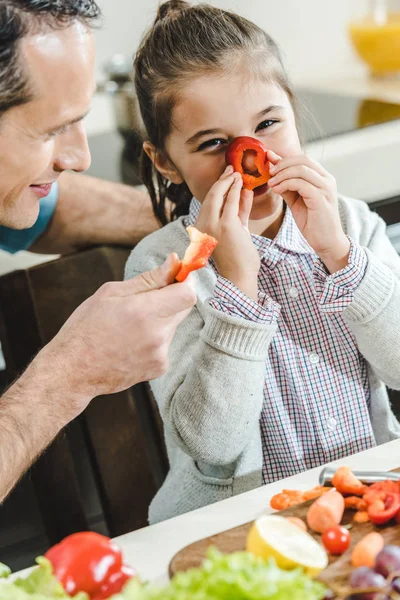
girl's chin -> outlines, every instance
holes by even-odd
[[[255,190],[253,204],[250,216],[250,220],[259,220],[264,219],[275,213],[280,206],[282,206],[283,201],[281,197],[274,193],[268,188],[268,184],[265,184],[265,186],[261,186]]]

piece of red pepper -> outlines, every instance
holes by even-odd
[[[182,282],[186,279],[190,272],[200,269],[206,265],[210,257],[218,242],[215,238],[207,234],[201,232],[191,225],[187,229],[190,239],[190,243],[181,262],[181,266],[176,276],[177,282]]]
[[[234,139],[228,147],[226,151],[226,162],[234,167],[235,172],[239,172],[242,176],[244,189],[252,190],[268,182],[270,178],[269,163],[267,156],[267,149],[262,142],[254,138],[246,136],[242,136]],[[245,163],[252,163],[251,168]]]
[[[112,589],[112,593],[119,593],[127,581],[134,573],[125,570],[121,551],[116,544],[107,537],[94,532],[81,532],[70,535],[47,551],[45,556],[52,564],[55,576],[60,582],[69,595],[74,595],[80,592],[85,592],[92,598],[96,598],[109,585]],[[104,599],[108,597],[104,594],[98,598]]]
[[[367,501],[368,503],[368,515],[372,523],[379,525],[383,525],[395,517],[400,509],[400,495],[397,493],[381,491],[377,490],[375,498],[371,493]]]

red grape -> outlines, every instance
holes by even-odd
[[[392,582],[391,585],[391,589],[395,592],[399,594],[400,594],[400,577],[396,577]]]
[[[400,547],[393,545],[386,545],[379,553],[376,558],[375,569],[376,572],[379,573],[385,577],[396,571],[400,571]]]
[[[351,596],[356,600],[383,600],[388,597],[381,592],[355,593],[355,590],[373,588],[381,589],[385,587],[386,583],[385,579],[381,574],[377,573],[368,567],[359,567],[352,572],[349,584],[354,591]]]

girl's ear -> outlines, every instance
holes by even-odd
[[[153,163],[156,169],[166,178],[170,181],[175,184],[179,184],[183,183],[183,179],[177,170],[165,154],[157,150],[153,144],[146,140],[143,144],[143,149]]]

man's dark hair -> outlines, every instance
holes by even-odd
[[[28,102],[31,98],[28,82],[28,78],[19,59],[20,42],[27,35],[47,29],[62,29],[69,26],[77,20],[91,27],[102,14],[95,0],[0,0],[0,118],[3,113],[11,108]]]

